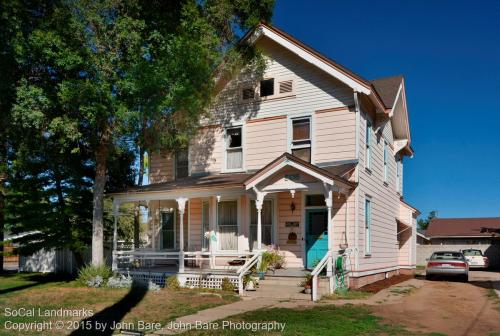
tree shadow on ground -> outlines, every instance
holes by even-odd
[[[32,282],[27,284],[0,289],[0,295],[18,291],[38,286],[49,283],[56,282],[68,282],[74,280],[74,278],[69,276],[63,275],[51,274],[53,273],[47,274],[38,273],[34,274],[23,276],[22,280]],[[11,272],[7,273],[0,274],[0,278],[10,278],[19,274],[16,272]]]
[[[134,283],[130,290],[121,300],[90,317],[80,322],[80,329],[74,331],[70,335],[92,335],[96,334],[103,335],[112,335],[115,331],[114,326],[122,320],[126,314],[130,312],[134,307],[140,303],[148,291],[148,287],[143,284]]]

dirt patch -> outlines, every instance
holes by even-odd
[[[489,335],[500,332],[500,313],[495,308],[494,301],[488,297],[488,289],[482,288],[469,283],[463,283],[444,281],[425,281],[425,285],[409,295],[404,296],[394,304],[381,304],[373,307],[375,314],[384,318],[395,324],[403,325],[412,331],[423,332],[437,332],[449,335]]]
[[[369,284],[358,289],[358,291],[368,292],[372,293],[376,293],[391,286],[395,285],[413,278],[413,275],[398,275],[385,279]]]

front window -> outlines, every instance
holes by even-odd
[[[202,250],[207,250],[209,247],[209,240],[210,238],[206,236],[206,233],[210,231],[209,224],[209,202],[207,201],[203,201],[202,204]]]
[[[264,200],[262,207],[261,214],[262,244],[267,245],[273,244],[273,205],[272,200]],[[254,199],[250,203],[250,250],[257,248],[257,221],[258,221],[256,205]]]
[[[370,255],[371,253],[371,200],[366,198],[365,203],[365,255]]]
[[[218,203],[218,224],[220,243],[220,250],[238,250],[238,226],[237,205],[237,201],[222,201]]]
[[[183,178],[188,176],[189,174],[188,153],[188,149],[180,149],[182,150],[178,150],[175,154],[175,177],[178,178]]]
[[[238,170],[243,168],[243,158],[242,135],[242,127],[236,127],[232,128],[228,128],[226,131],[226,170]]]
[[[307,162],[311,162],[311,125],[310,118],[309,117],[305,118],[296,119],[292,120],[292,142],[291,151],[293,155]]]

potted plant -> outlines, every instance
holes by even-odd
[[[256,270],[257,275],[260,281],[265,279],[265,275],[267,271],[268,266],[267,261],[263,260],[262,260],[260,264],[258,266]]]
[[[309,273],[308,272],[305,276],[304,280],[300,283],[300,287],[301,286],[305,289],[302,291],[306,294],[311,294],[312,288],[312,275]]]
[[[249,274],[248,274],[244,276],[243,280],[246,292],[247,291],[255,291],[256,280]]]

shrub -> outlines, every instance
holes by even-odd
[[[160,291],[160,286],[150,280],[148,284],[148,290],[151,291]]]
[[[107,283],[107,287],[112,288],[131,288],[133,283],[133,278],[129,275],[126,276],[122,274],[118,276],[109,278]]]
[[[279,250],[275,249],[270,249],[262,254],[262,262],[266,264],[269,267],[273,269],[278,269],[282,268],[285,262],[285,258],[279,253]]]
[[[80,269],[77,281],[81,285],[91,287],[99,287],[105,284],[106,280],[112,276],[112,271],[110,267],[106,265],[102,264],[97,266],[91,265],[87,265]]]
[[[167,277],[165,283],[165,287],[174,290],[179,290],[181,287],[179,282],[176,276],[174,275]]]
[[[223,291],[232,292],[234,292],[235,288],[235,285],[231,282],[229,278],[226,277],[222,279],[221,287]]]

